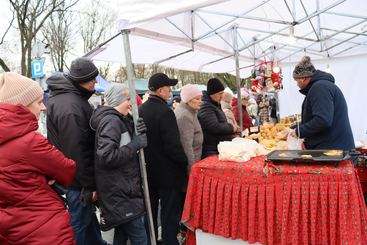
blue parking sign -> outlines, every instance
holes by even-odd
[[[33,60],[31,64],[31,68],[32,78],[40,78],[44,76],[43,67],[43,61],[41,60]]]

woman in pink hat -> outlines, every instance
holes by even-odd
[[[46,109],[43,103],[43,92],[39,84],[28,78],[12,72],[0,73],[0,244],[30,244],[34,245],[49,244],[75,244],[72,228],[70,224],[70,216],[61,199],[49,185],[56,181],[65,186],[70,184],[75,174],[76,167],[74,161],[67,158],[47,141],[42,135],[36,132],[38,125],[38,119],[41,111]]]
[[[202,96],[202,92],[198,88],[191,84],[186,84],[188,85],[183,86],[180,93],[181,99],[180,104],[176,107],[175,112],[177,122],[180,134],[180,139],[185,153],[188,159],[188,174],[190,171],[191,167],[193,163],[201,159],[203,139],[203,135],[201,126],[199,121],[197,117],[197,113],[200,108]]]

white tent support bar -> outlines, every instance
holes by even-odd
[[[254,40],[253,42],[239,49],[239,53],[240,52],[251,47],[264,40],[272,36],[274,34],[270,34],[263,38]],[[215,63],[225,59],[229,58],[233,56],[233,53],[232,55],[228,55],[221,58],[207,63],[200,66],[201,67]],[[286,27],[282,28],[277,32],[275,33],[279,33],[289,28],[288,27],[287,25]]]
[[[335,7],[346,1],[347,0],[341,0],[339,1],[338,1],[322,9],[323,10],[316,11],[313,13],[297,21],[297,24],[300,24],[316,16],[329,10],[330,9]]]
[[[191,30],[191,36],[192,50],[194,50],[194,46],[195,32],[195,17],[194,10],[192,10],[190,14],[191,14],[190,18]]]
[[[320,37],[313,24],[310,18],[308,21],[310,24],[316,36],[318,42],[320,39]],[[301,5],[307,17],[308,16],[309,16],[307,11],[304,5],[302,0],[300,0]],[[320,20],[320,15],[317,15],[317,19]]]
[[[190,52],[193,52],[193,49],[188,49],[190,50],[187,50],[183,52],[177,54],[161,60],[154,62],[155,65],[159,64],[163,62],[167,61],[182,55]]]
[[[214,11],[204,10],[198,10],[197,12],[207,13],[212,14],[225,16],[229,17],[233,17],[243,19],[253,20],[257,21],[273,23],[287,25],[292,25],[293,23],[293,22],[281,20],[275,19],[264,18],[252,16],[238,15],[231,14]]]
[[[298,53],[303,51],[306,52],[307,52],[307,48],[313,45],[312,43],[311,45],[309,45],[303,48],[288,55],[280,59],[280,61],[282,61]]]
[[[367,16],[363,16],[351,14],[341,13],[339,13],[331,11],[327,11],[326,13],[325,11],[325,14],[334,15],[353,18],[367,19]]]
[[[237,19],[241,16],[245,15],[262,6],[271,0],[266,0],[264,1],[263,1],[252,8],[242,13],[238,16],[237,16],[230,20],[213,29],[213,31],[211,31],[202,35],[195,40],[196,41],[201,39],[214,32],[215,32],[221,28],[231,23]],[[196,12],[203,11],[201,10],[197,10]]]
[[[340,51],[334,54],[334,56],[336,56],[352,49],[361,45],[367,45],[367,42],[365,42],[363,43],[354,45],[350,47]]]
[[[291,10],[289,5],[288,4],[287,0],[284,0],[284,2],[293,20],[294,23],[296,20],[294,14],[292,12],[292,10]]]
[[[264,30],[251,28],[244,27],[240,27],[237,29],[249,31],[265,33],[270,34],[272,35],[268,37],[270,37],[274,35],[282,36],[286,37],[290,36],[288,34],[284,34],[284,33],[268,31]],[[297,39],[303,40],[311,42],[317,42],[319,41],[314,39],[308,38],[307,39],[305,34],[304,36],[293,36]],[[312,32],[307,35],[314,33]],[[284,29],[288,29],[288,26],[287,28]]]
[[[234,55],[235,59],[236,75],[237,95],[237,99],[238,113],[240,125],[239,124],[242,133],[243,127],[242,109],[241,92],[241,86],[240,82],[241,82],[239,66],[239,59],[238,42],[238,38],[237,40],[238,35],[237,28],[239,26],[235,25],[233,28],[232,33],[233,37]]]
[[[324,50],[325,51],[327,51],[336,47],[353,39],[359,36],[359,34],[358,34],[356,35],[355,35],[340,42],[331,46]],[[367,31],[367,30],[363,32],[361,33],[366,33]]]
[[[364,20],[360,21],[343,29],[338,31],[335,33],[331,35],[329,35],[322,39],[321,41],[325,41],[332,38],[333,37],[348,30],[353,28],[367,21],[367,20]]]
[[[367,36],[367,34],[362,32],[355,32],[347,31],[343,31],[342,33],[354,35]],[[323,28],[325,27],[321,28],[323,30],[337,32],[339,32],[339,30],[337,30],[329,28]]]
[[[247,44],[242,37],[242,36],[237,30],[237,35],[240,39],[244,46],[248,45]],[[248,49],[248,50],[252,56],[253,57],[255,57],[255,53],[250,49]],[[237,29],[238,31],[238,26]],[[238,43],[237,44],[238,46]]]
[[[222,39],[231,49],[234,49],[233,45],[224,38],[221,34],[217,33],[216,33],[218,37]],[[195,15],[200,18],[202,21],[204,23],[211,29],[214,31],[214,28],[203,18],[198,14]]]
[[[183,34],[189,39],[192,41],[191,37],[187,34],[180,28],[167,17],[164,19],[173,26]]]
[[[204,37],[203,38],[194,40],[195,41],[200,41],[211,37],[219,34],[222,33],[230,31],[232,28],[233,27],[228,27],[228,28],[220,30],[221,31],[211,31],[210,34],[209,34]]]
[[[134,35],[148,38],[153,39],[159,41],[164,41],[170,43],[176,43],[185,46],[189,48],[191,47],[191,43],[188,39],[180,37],[172,36],[144,29],[138,28],[134,28],[132,29],[131,30],[131,34]],[[232,53],[229,52],[224,50],[214,48],[211,46],[200,43],[196,43],[195,46],[200,49],[210,52],[214,54],[224,55],[228,55]]]

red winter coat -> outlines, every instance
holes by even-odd
[[[242,111],[243,125],[243,129],[249,128],[253,126],[252,122],[252,118],[249,115],[247,111],[245,106],[242,105]],[[239,126],[240,123],[239,120],[238,106],[237,102],[237,98],[233,98],[232,102],[233,112],[236,120]]]
[[[48,180],[53,179],[65,186],[70,184],[75,174],[76,168],[74,161],[68,159],[54,147],[40,134],[34,131],[39,127],[35,116],[26,108],[20,105],[0,104],[0,245],[17,244],[30,244],[34,245],[53,244],[75,244],[69,215],[60,198],[51,188],[48,184]]]

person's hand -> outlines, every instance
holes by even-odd
[[[92,194],[92,201],[93,203],[97,201],[98,197],[97,199],[97,195],[96,191],[93,191]]]
[[[52,185],[57,181],[53,179],[51,180],[49,180],[48,183],[50,185]]]
[[[297,138],[298,137],[296,131],[293,129],[289,131],[289,135],[292,137]]]
[[[138,118],[136,125],[137,133],[138,135],[146,133],[147,129],[147,128],[143,120],[143,118]]]
[[[132,139],[131,144],[133,144],[136,148],[136,150],[138,150],[142,148],[144,148],[148,145],[147,140],[146,134],[141,134],[139,135],[134,135]]]

